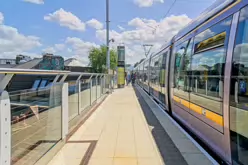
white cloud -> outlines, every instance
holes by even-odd
[[[110,43],[115,47],[121,43],[124,43],[126,46],[127,62],[132,64],[136,62],[145,57],[144,52],[142,45],[145,44],[152,44],[154,45],[151,52],[158,51],[162,45],[169,41],[180,29],[189,23],[191,19],[185,15],[181,15],[177,16],[172,15],[163,19],[159,21],[148,19],[135,18],[129,21],[128,24],[131,27],[135,29],[131,30],[128,30],[120,32],[115,31],[110,29],[110,38],[115,38],[115,43]],[[106,36],[106,29],[101,30],[96,30],[96,37],[105,44]],[[153,30],[156,28],[156,31]]]
[[[49,53],[53,54],[58,53],[59,54],[64,53],[63,50],[64,50],[66,46],[63,44],[55,44],[54,46],[50,46],[42,50],[43,53]]]
[[[0,24],[2,24],[4,20],[4,17],[2,13],[0,11]]]
[[[65,46],[64,44],[55,44],[55,50],[56,48],[59,52],[60,51],[64,50]]]
[[[38,37],[30,35],[27,36],[20,33],[16,28],[2,24],[0,24],[0,56],[2,57],[6,57],[6,54],[8,58],[13,58],[18,54],[31,50],[34,48],[41,46],[40,40]]]
[[[41,46],[40,40],[38,37],[30,35],[25,36],[27,35],[22,34],[15,28],[10,26],[4,25],[4,16],[0,11],[0,58],[14,58],[19,54],[28,55],[33,57],[38,55],[28,52],[26,52],[31,50],[34,48]]]
[[[125,29],[125,28],[119,25],[118,24],[118,28],[122,31],[126,30]]]
[[[24,0],[22,1],[27,2],[37,4],[44,4],[44,0]]]
[[[81,31],[85,31],[85,23],[83,22],[76,16],[70,12],[65,11],[64,9],[60,8],[60,9],[56,11],[53,13],[47,14],[49,15],[44,16],[44,20],[55,22],[59,23],[60,25],[61,26],[66,27],[72,30]]]
[[[87,56],[74,55],[69,58],[73,58],[77,59],[80,64],[79,66],[88,66],[89,63],[88,56],[86,57]]]
[[[164,0],[134,0],[134,3],[138,5],[140,7],[151,7],[153,4],[158,2],[159,3],[164,3]]]
[[[101,22],[95,19],[92,19],[86,22],[88,26],[89,26],[98,30],[102,29],[104,26]]]
[[[80,39],[80,38],[73,37],[69,37],[66,39],[66,43],[68,47],[69,46],[72,48],[67,48],[67,52],[68,52],[72,55],[70,56],[77,59],[81,62],[86,65],[88,65],[89,61],[88,58],[89,52],[92,47],[100,47],[100,46],[94,43],[90,42],[86,42]]]
[[[42,50],[43,53],[49,53],[53,54],[57,52],[56,51],[53,47],[48,47]]]

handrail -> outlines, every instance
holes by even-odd
[[[23,69],[7,68],[0,68],[0,74],[46,74],[53,75],[62,74],[66,74],[70,73],[69,71],[65,71],[51,70],[46,70],[30,69]]]
[[[0,68],[0,74],[44,74],[55,75],[60,74],[77,75],[108,75],[104,73],[92,73],[76,72],[65,71],[55,70],[47,70],[31,69],[24,69],[8,68]]]

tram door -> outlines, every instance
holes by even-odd
[[[163,57],[161,70],[162,74],[161,80],[162,80],[161,84],[162,88],[162,94],[166,97],[162,98],[165,99],[165,106],[166,110],[170,111],[169,110],[169,63],[170,57],[169,59],[170,53],[170,48],[167,48],[163,53],[162,57]]]
[[[237,29],[233,54],[232,61],[232,66],[230,88],[230,97],[229,101],[230,117],[230,138],[232,154],[232,160],[234,165],[238,164],[243,165],[248,165],[248,88],[247,90],[248,84],[248,7],[244,7],[241,11],[239,15],[239,20]]]

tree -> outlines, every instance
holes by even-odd
[[[90,50],[89,57],[88,56],[90,63],[89,65],[92,67],[94,73],[106,73],[107,71],[106,65],[106,61],[107,47],[104,45],[99,48],[97,48],[95,47]],[[111,49],[110,52],[110,69],[115,70],[117,65],[117,54],[116,50]]]

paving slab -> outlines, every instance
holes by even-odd
[[[133,88],[131,86],[123,89],[117,89],[105,100],[91,116],[71,137],[68,141],[71,144],[75,143],[75,145],[83,144],[88,146],[90,148],[92,141],[96,143],[95,147],[92,149],[92,153],[85,158],[85,154],[89,152],[83,148],[81,154],[82,154],[81,158],[83,162],[78,161],[79,157],[75,155],[75,160],[71,161],[74,163],[89,165],[144,165],[148,164],[157,165],[162,165],[164,164],[155,142],[149,128],[144,115]],[[62,157],[61,151],[51,161],[49,165],[53,165],[61,162]],[[63,153],[73,153],[77,151],[72,147],[63,147]],[[70,160],[72,160],[74,154],[70,154]]]

